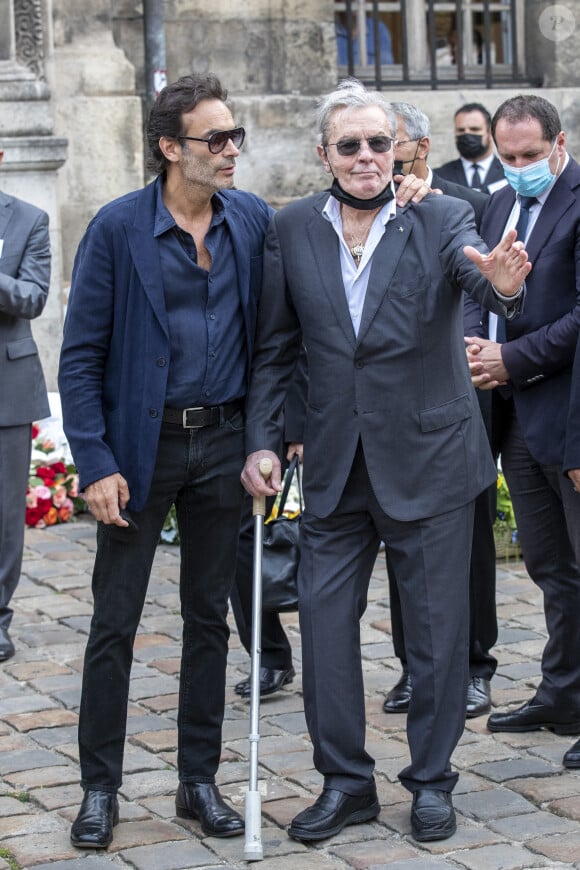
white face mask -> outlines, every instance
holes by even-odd
[[[559,159],[556,168],[556,173],[552,173],[549,165],[549,161],[556,147],[557,141],[556,139],[549,155],[547,157],[523,167],[519,168],[512,167],[502,162],[504,173],[508,182],[516,192],[522,196],[537,196],[543,192],[555,179],[560,163]]]

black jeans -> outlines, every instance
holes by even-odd
[[[150,573],[159,535],[170,506],[175,502],[181,542],[180,596],[183,633],[178,716],[178,769],[181,782],[213,782],[219,764],[225,697],[225,678],[229,630],[227,624],[228,599],[234,575],[242,498],[240,475],[244,457],[244,417],[241,411],[224,423],[198,429],[185,429],[175,424],[163,424],[151,489],[144,510],[133,514],[139,531],[99,524],[97,531],[97,552],[93,575],[94,611],[85,656],[79,726],[81,786],[113,792],[121,785],[130,673],[134,642],[146,596]]]

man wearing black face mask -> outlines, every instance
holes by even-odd
[[[497,661],[490,652],[496,641],[498,632],[495,601],[496,556],[493,529],[496,500],[496,482],[479,494],[475,502],[474,521],[469,583],[469,677],[465,708],[467,718],[474,718],[489,712],[491,706],[490,681],[495,672]],[[425,179],[432,189],[439,189],[445,194],[468,202],[473,207],[477,229],[489,197],[482,192],[441,178],[427,164],[430,147],[430,125],[428,117],[414,105],[396,102],[391,104],[397,120],[397,139],[395,150],[394,172],[413,172],[417,177]],[[387,561],[393,642],[395,654],[401,663],[402,675],[387,695],[382,709],[387,713],[399,713],[408,711],[412,693],[412,684],[408,666],[397,579],[387,551]],[[479,405],[489,438],[491,438],[491,396],[489,392],[478,391]],[[474,326],[469,322],[465,328],[469,335]]]
[[[320,102],[318,116],[320,139],[317,150],[325,171],[333,178],[331,188],[286,206],[272,218],[265,240],[263,292],[260,301],[246,431],[247,459],[241,478],[250,495],[274,496],[280,489],[279,411],[302,344],[307,349],[309,385],[304,436],[304,513],[302,517],[298,582],[305,715],[314,749],[314,764],[325,780],[321,797],[291,821],[289,836],[314,842],[337,835],[345,826],[370,820],[380,814],[372,758],[365,748],[365,705],[359,624],[366,607],[369,582],[381,539],[386,542],[399,584],[408,660],[414,686],[407,723],[411,762],[398,776],[413,796],[410,825],[418,841],[445,839],[457,828],[450,794],[457,779],[449,759],[464,729],[467,677],[468,570],[474,499],[495,480],[495,468],[465,362],[462,288],[487,307],[510,318],[518,312],[517,294],[530,268],[523,247],[510,232],[489,255],[475,230],[472,210],[459,200],[434,195],[400,208],[392,184],[396,121],[384,94],[367,90],[358,80],[348,78]],[[272,477],[265,481],[258,470],[261,458],[272,459]]]
[[[445,164],[435,170],[440,177],[464,186],[481,190],[486,193],[492,193],[506,185],[506,181],[501,163],[493,152],[493,140],[491,134],[491,115],[481,103],[467,103],[455,112],[454,118],[456,145],[461,157]]]

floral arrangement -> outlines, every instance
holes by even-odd
[[[513,507],[510,494],[503,473],[499,469],[497,480],[497,499],[496,520],[494,526],[494,534],[498,558],[521,558],[521,550]]]
[[[57,444],[57,439],[51,437],[49,431],[42,431],[37,423],[32,426],[32,451],[29,481],[26,496],[26,524],[31,527],[42,528],[60,523],[69,522],[78,513],[86,510],[86,503],[79,494],[78,477],[75,466],[69,460],[70,456],[67,442]]]

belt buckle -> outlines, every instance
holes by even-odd
[[[187,408],[183,410],[182,415],[182,424],[183,428],[203,428],[199,425],[188,425],[186,421],[187,421],[187,414],[192,411],[204,410],[203,406],[197,406],[195,407]]]

